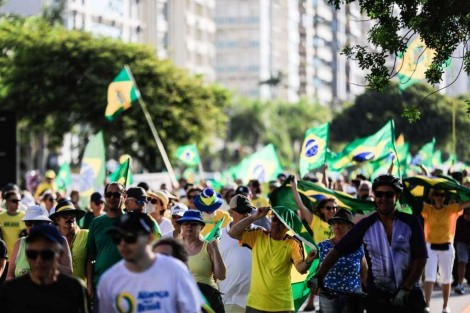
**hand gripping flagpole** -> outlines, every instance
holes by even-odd
[[[172,183],[175,188],[178,187],[178,183],[172,167],[167,155],[166,151],[158,134],[152,119],[149,113],[146,105],[141,96],[139,88],[138,88],[135,80],[129,66],[125,64],[125,68],[134,84],[136,87],[136,91],[139,101],[139,102],[152,133],[167,170],[170,176]]]

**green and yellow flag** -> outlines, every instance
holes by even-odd
[[[258,179],[261,183],[276,179],[278,174],[282,173],[282,168],[276,151],[273,145],[269,144],[260,150],[247,157],[240,162],[236,167],[235,177],[244,180],[242,181],[247,181],[251,179]]]
[[[105,113],[105,116],[108,121],[112,121],[116,119],[121,113],[131,107],[132,103],[136,101],[140,98],[140,93],[132,78],[132,75],[129,68],[127,66],[121,70],[121,71],[115,78],[111,83],[108,88],[107,97],[107,105]]]
[[[127,186],[132,184],[133,182],[133,177],[130,164],[132,158],[128,157],[125,161],[121,163],[117,169],[109,176],[109,181],[112,182],[116,182],[120,183],[125,187],[127,188]]]
[[[327,123],[315,128],[311,128],[306,131],[305,138],[303,143],[299,162],[300,166],[299,168],[301,177],[305,176],[310,170],[316,169],[322,166],[326,162],[327,150],[329,134],[329,123]]]
[[[414,165],[423,165],[429,168],[433,168],[433,159],[435,144],[435,138],[434,138],[429,142],[422,146],[422,148],[418,151],[417,155],[413,158],[412,163]]]
[[[184,165],[189,166],[198,166],[201,161],[200,156],[198,152],[198,150],[195,144],[190,144],[192,145],[186,145],[178,147],[175,153],[175,158],[181,161]]]
[[[65,162],[64,162],[59,169],[55,180],[56,182],[57,188],[63,192],[67,191],[72,185],[72,175],[69,163]]]

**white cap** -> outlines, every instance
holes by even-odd
[[[174,215],[178,216],[183,217],[184,213],[184,212],[188,211],[188,209],[187,205],[183,203],[177,202],[170,209],[172,217]]]
[[[25,215],[22,219],[22,221],[47,221],[52,222],[49,217],[49,214],[47,210],[43,207],[39,205],[35,205],[27,208]]]

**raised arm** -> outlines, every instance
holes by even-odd
[[[213,273],[215,278],[220,281],[225,279],[226,277],[226,268],[218,248],[218,241],[216,240],[212,240],[214,241],[210,241],[207,247],[212,263]]]
[[[240,240],[242,239],[243,232],[254,222],[266,216],[270,209],[269,207],[261,207],[257,209],[256,213],[245,218],[240,221],[231,228],[228,233],[231,237],[235,239]]]
[[[296,176],[292,176],[291,181],[292,190],[295,201],[301,213],[302,218],[306,220],[309,225],[312,223],[313,217],[313,213],[308,210],[308,209],[303,203],[299,194],[297,186],[297,181],[295,177]]]

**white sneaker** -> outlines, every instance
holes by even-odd
[[[426,306],[424,309],[424,313],[430,313],[430,307]]]
[[[449,307],[447,307],[443,309],[442,313],[451,313],[451,311]]]

